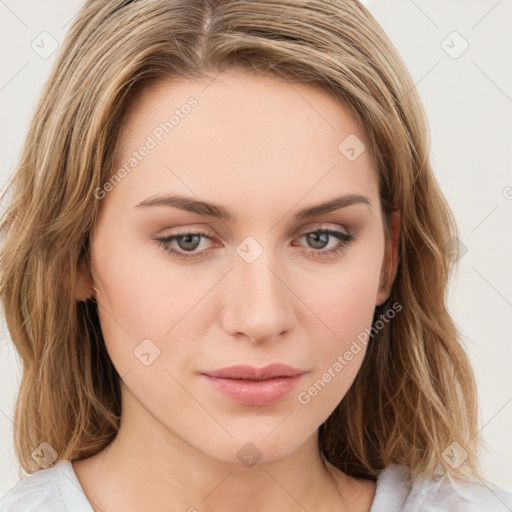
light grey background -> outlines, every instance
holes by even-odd
[[[480,424],[489,448],[482,458],[484,475],[501,487],[512,492],[512,381],[510,377],[512,310],[512,240],[510,233],[512,202],[511,146],[512,138],[512,58],[511,54],[512,0],[415,0],[365,0],[365,4],[381,24],[405,60],[425,105],[431,130],[433,165],[442,189],[453,209],[460,228],[463,255],[452,281],[449,297],[450,309],[459,327],[477,375],[481,404]],[[31,114],[55,54],[40,56],[42,52],[51,50],[51,37],[60,44],[82,2],[75,0],[48,0],[44,2],[23,0],[0,0],[0,145],[1,153],[0,178],[2,187],[14,169]],[[18,464],[14,456],[12,439],[14,403],[21,370],[4,323],[0,321],[0,497],[18,481]],[[458,56],[467,43],[469,47]]]

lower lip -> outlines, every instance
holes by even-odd
[[[303,374],[290,377],[280,377],[271,379],[256,381],[238,379],[218,378],[204,375],[212,387],[230,398],[239,404],[248,405],[267,405],[275,402],[286,396],[297,385]]]

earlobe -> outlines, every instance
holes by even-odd
[[[91,298],[95,298],[95,292],[94,283],[85,260],[83,258],[78,266],[78,271],[77,275],[78,279],[76,295],[76,300],[81,302],[85,302]]]
[[[400,225],[401,217],[400,212],[396,211],[391,213],[389,221],[389,237],[386,242],[386,248],[381,270],[379,289],[376,305],[380,305],[388,299],[397,274],[399,259]]]

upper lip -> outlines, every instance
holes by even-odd
[[[275,363],[259,368],[248,365],[236,365],[215,370],[210,370],[202,373],[209,376],[219,378],[245,379],[250,380],[262,380],[280,377],[290,377],[299,375],[305,373],[304,371],[282,363]]]

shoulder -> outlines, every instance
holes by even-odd
[[[0,512],[13,512],[22,511],[27,512],[38,511],[42,512],[51,511],[63,511],[63,504],[58,492],[58,474],[55,466],[49,468],[43,469],[35,473],[27,475],[20,480],[5,496],[0,499]]]
[[[428,480],[418,478],[414,482],[403,512],[416,511],[435,512],[443,510],[450,510],[450,512],[491,512],[508,511],[512,509],[512,494],[488,482],[484,482],[456,479],[445,473],[436,479]]]
[[[507,511],[512,509],[512,494],[488,482],[484,482],[456,479],[445,473],[431,479],[427,479],[417,476],[409,479],[406,468],[392,464],[380,473],[377,482],[377,490],[375,499],[370,512],[386,512],[390,511],[411,512],[444,512],[448,510],[452,512],[492,512]]]
[[[70,461],[66,460],[62,460],[56,465],[25,476],[4,496],[0,500],[0,512],[65,512],[69,510],[67,506],[68,502],[66,494],[70,489],[66,490],[66,482],[74,487],[75,483],[69,478],[72,478],[72,467]],[[68,512],[74,512],[74,508]]]

